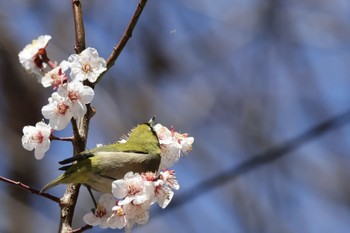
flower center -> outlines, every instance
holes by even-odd
[[[130,184],[128,187],[128,195],[134,195],[140,192],[141,190],[142,192],[142,187],[138,186],[140,185]]]
[[[56,113],[63,115],[65,115],[66,112],[69,108],[69,106],[63,103],[59,103],[57,106],[56,111]]]
[[[125,215],[125,214],[122,208],[120,207],[118,208],[112,212],[119,217],[121,217]]]
[[[98,204],[96,209],[95,212],[95,216],[101,218],[107,214],[107,211],[106,210],[102,205]]]
[[[58,71],[58,73],[53,73],[51,76],[52,82],[51,82],[53,86],[57,88],[60,85],[66,80],[67,80],[67,78],[64,74],[60,68]]]
[[[47,57],[45,48],[40,48],[37,53],[33,56],[33,60],[35,64],[38,68],[42,70],[44,67],[43,63],[48,61],[48,58]]]
[[[84,64],[83,67],[83,71],[86,73],[88,73],[92,71],[92,66],[91,68],[90,64]]]
[[[32,141],[39,143],[39,144],[43,142],[44,137],[41,132],[42,131],[38,131],[37,134],[33,135],[31,138]]]
[[[71,101],[75,101],[78,100],[79,95],[78,94],[76,91],[70,91],[68,95],[68,96]]]

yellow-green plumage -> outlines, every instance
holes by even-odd
[[[138,125],[131,131],[127,140],[123,143],[117,143],[99,147],[81,152],[79,155],[60,162],[61,164],[65,164],[75,161],[77,163],[60,168],[66,172],[43,187],[42,192],[59,184],[77,183],[89,185],[92,189],[105,193],[111,193],[111,184],[114,180],[123,178],[126,173],[130,171],[140,173],[150,171],[154,172],[158,170],[160,162],[160,148],[159,141],[155,132],[152,127],[152,122]]]

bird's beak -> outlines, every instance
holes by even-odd
[[[153,116],[148,122],[149,125],[153,127],[154,125],[155,120],[156,116]]]

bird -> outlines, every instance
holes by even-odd
[[[149,122],[140,124],[135,127],[130,131],[129,135],[122,140],[115,143],[84,151],[75,156],[69,158],[59,162],[63,166],[58,169],[64,171],[64,173],[44,186],[40,192],[45,192],[49,189],[59,184],[67,184],[72,183],[79,184],[83,184],[101,193],[112,193],[112,181],[122,179],[127,172],[131,171],[135,173],[154,172],[158,171],[161,159],[161,150],[159,140],[157,134],[153,128],[154,120],[154,116]]]

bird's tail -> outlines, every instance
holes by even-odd
[[[57,178],[54,180],[53,180],[47,184],[41,189],[40,193],[42,193],[51,188],[61,183],[63,182],[61,181],[63,181],[65,177],[64,175],[65,174],[61,175]]]

